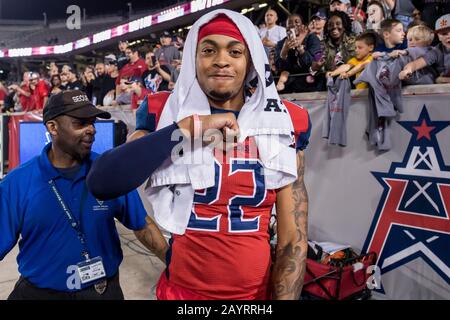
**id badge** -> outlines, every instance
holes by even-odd
[[[79,275],[81,283],[83,284],[102,278],[106,276],[105,270],[103,264],[101,257],[97,257],[78,263],[77,266],[78,275]]]

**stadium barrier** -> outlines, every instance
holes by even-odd
[[[450,218],[450,128],[450,107],[448,102],[450,98],[450,85],[440,85],[410,86],[403,89],[404,112],[391,124],[392,134],[392,149],[381,153],[369,144],[365,135],[368,105],[367,90],[353,90],[347,123],[347,147],[331,146],[322,137],[322,124],[325,114],[326,92],[291,94],[284,97],[308,109],[312,123],[310,142],[305,154],[306,160],[305,181],[309,196],[309,238],[318,241],[331,241],[350,245],[357,251],[377,251],[378,258],[374,276],[381,275],[381,285],[375,294],[378,298],[399,299],[450,299]],[[133,111],[121,108],[107,108],[115,119],[124,121],[128,126],[130,134],[134,130],[135,116]],[[28,114],[2,114],[0,124],[5,134],[5,117],[10,117],[9,126]],[[14,138],[9,137],[9,161],[14,158]],[[0,150],[5,144],[1,141]]]

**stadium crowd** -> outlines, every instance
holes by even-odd
[[[308,19],[299,13],[291,13],[284,22],[280,20],[275,9],[270,8],[266,11],[264,22],[256,26],[271,64],[270,68],[277,82],[277,89],[280,93],[325,91],[327,77],[355,78],[359,76],[369,62],[384,56],[395,59],[408,53],[407,48],[425,47],[423,57],[406,66],[399,76],[407,84],[411,84],[408,79],[414,71],[426,67],[434,83],[450,83],[449,70],[447,63],[450,47],[450,0],[427,1],[400,0],[372,0],[367,3],[365,12],[360,5],[365,1],[359,1],[355,8],[349,0],[330,0],[328,8],[322,8]],[[69,64],[59,65],[52,61],[43,73],[31,70],[23,73],[22,83],[0,83],[0,107],[2,111],[26,111],[41,110],[50,96],[64,90],[79,89],[84,91],[95,105],[102,106],[130,105],[135,110],[146,95],[160,91],[173,90],[180,71],[183,49],[183,38],[164,30],[160,35],[159,42],[153,48],[144,47],[137,43],[119,42],[117,52],[106,53],[102,60],[81,69]],[[355,89],[365,88],[365,84],[358,84]]]

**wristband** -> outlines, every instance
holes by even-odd
[[[194,139],[197,139],[201,137],[201,122],[199,118],[198,114],[194,114],[192,115],[193,119],[193,135]]]

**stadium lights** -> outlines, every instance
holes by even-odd
[[[246,8],[242,9],[240,13],[244,15],[245,14],[255,10],[255,7],[253,6],[249,8]]]
[[[191,10],[190,8],[191,13],[199,11],[221,4],[222,4],[227,1],[225,0],[194,0],[190,2],[190,4]]]
[[[0,58],[9,57],[19,57],[43,55],[64,54],[82,48],[136,31],[143,29],[162,22],[175,19],[181,16],[203,10],[230,1],[228,0],[194,0],[187,3],[170,8],[162,11],[158,14],[150,15],[94,34],[81,39],[61,45],[31,47],[29,48],[13,48],[0,50]],[[246,9],[245,13],[252,11],[259,6],[256,6]],[[188,30],[193,26],[183,28]],[[180,27],[179,32],[183,31]]]

